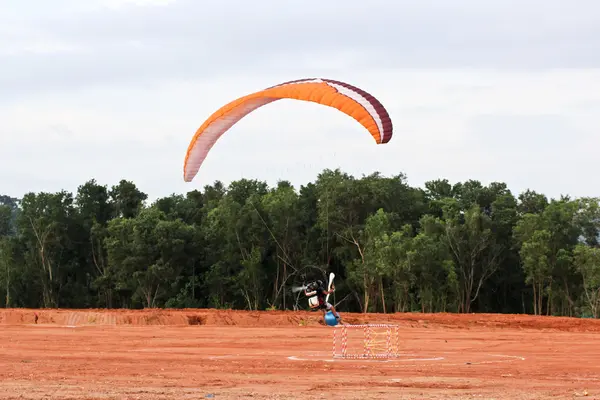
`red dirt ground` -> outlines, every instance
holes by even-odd
[[[341,314],[347,323],[393,323],[399,326],[401,357],[395,360],[333,360],[331,352],[333,328],[320,324],[320,314],[307,312],[252,312],[221,310],[10,310],[0,310],[0,399],[7,399],[270,399],[317,399],[328,398],[353,399],[600,399],[600,320],[513,315],[397,314]]]

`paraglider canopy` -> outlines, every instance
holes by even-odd
[[[293,99],[312,102],[335,108],[353,118],[366,128],[378,145],[390,142],[393,129],[391,120],[387,111],[381,103],[371,95],[363,90],[344,82],[328,79],[310,78],[286,82],[265,89],[239,98],[223,106],[209,117],[200,127],[193,137],[188,147],[184,162],[184,180],[188,182],[192,181],[209,152],[219,137],[245,116],[258,108],[275,101],[282,99]]]

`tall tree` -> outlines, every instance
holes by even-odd
[[[0,306],[25,307],[209,307],[247,309],[297,309],[302,307],[302,293],[291,289],[316,279],[326,280],[328,272],[335,272],[337,290],[331,299],[342,311],[501,312],[598,317],[597,250],[600,246],[600,203],[598,198],[549,198],[530,189],[515,197],[502,181],[485,185],[475,179],[452,184],[445,178],[426,182],[423,189],[409,186],[403,173],[386,177],[377,172],[357,178],[339,170],[325,170],[314,180],[297,189],[284,180],[271,187],[261,180],[241,179],[226,186],[219,181],[184,194],[173,194],[146,204],[148,196],[131,181],[122,180],[109,188],[91,179],[79,186],[76,193],[27,193],[22,200],[0,195]]]
[[[600,318],[600,249],[587,246],[583,244],[579,244],[575,247],[574,254],[574,260],[576,268],[583,280],[585,302],[593,317]]]
[[[155,307],[164,302],[171,295],[169,283],[175,279],[185,264],[189,262],[189,252],[194,240],[194,228],[178,220],[170,222],[160,210],[153,208],[143,209],[136,218],[121,218],[112,220],[108,227],[108,236],[105,240],[110,271],[114,278],[118,289],[125,289],[126,293],[131,294],[131,304],[141,303],[145,307]]]
[[[73,244],[69,235],[75,211],[73,204],[73,195],[65,191],[54,193],[27,193],[22,200],[22,211],[19,217],[20,232],[24,241],[27,251],[26,262],[38,269],[43,291],[43,307],[58,307],[60,303],[60,295],[63,285],[67,283],[68,273],[74,268],[77,261],[70,256],[69,252],[72,248]]]
[[[12,210],[10,206],[4,205],[0,205],[0,237],[4,236],[8,236],[12,231]]]
[[[148,197],[147,194],[139,190],[133,182],[125,180],[121,180],[118,185],[113,185],[109,192],[110,199],[113,206],[113,217],[133,218],[143,209],[144,203]]]
[[[459,281],[461,295],[459,301],[459,311],[467,313],[471,312],[472,303],[476,301],[485,282],[496,270],[499,264],[502,248],[497,242],[492,230],[492,220],[477,204],[473,204],[465,211],[460,210],[455,203],[449,202],[444,211],[445,240],[453,255]]]

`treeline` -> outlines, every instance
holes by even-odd
[[[403,175],[385,177],[378,174],[357,178],[337,170],[324,170],[315,181],[296,190],[289,182],[280,182],[275,188],[257,180],[239,180],[226,187],[219,182],[183,195],[171,195],[147,205],[147,195],[133,183],[125,180],[109,188],[91,180],[80,186],[76,192],[28,193],[20,200],[0,195],[0,305],[5,307],[120,308],[162,307],[199,307],[249,309],[307,309],[307,300],[301,292],[292,289],[316,279],[325,279],[329,272],[336,272],[336,292],[332,298],[340,311],[394,312],[399,311],[525,313],[593,317],[600,315],[600,210],[598,198],[552,199],[530,190],[515,196],[503,182],[485,186],[476,181],[452,184],[445,180],[428,181],[423,189],[409,186]]]

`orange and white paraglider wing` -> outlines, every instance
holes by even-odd
[[[274,101],[282,99],[294,99],[313,102],[338,109],[356,120],[366,128],[378,144],[388,143],[391,138],[393,127],[388,113],[381,103],[370,94],[358,88],[343,82],[325,79],[303,79],[283,83],[239,98],[223,106],[209,117],[196,132],[189,145],[184,162],[184,180],[189,183],[195,176],[208,153],[220,136],[245,116],[256,109]]]

